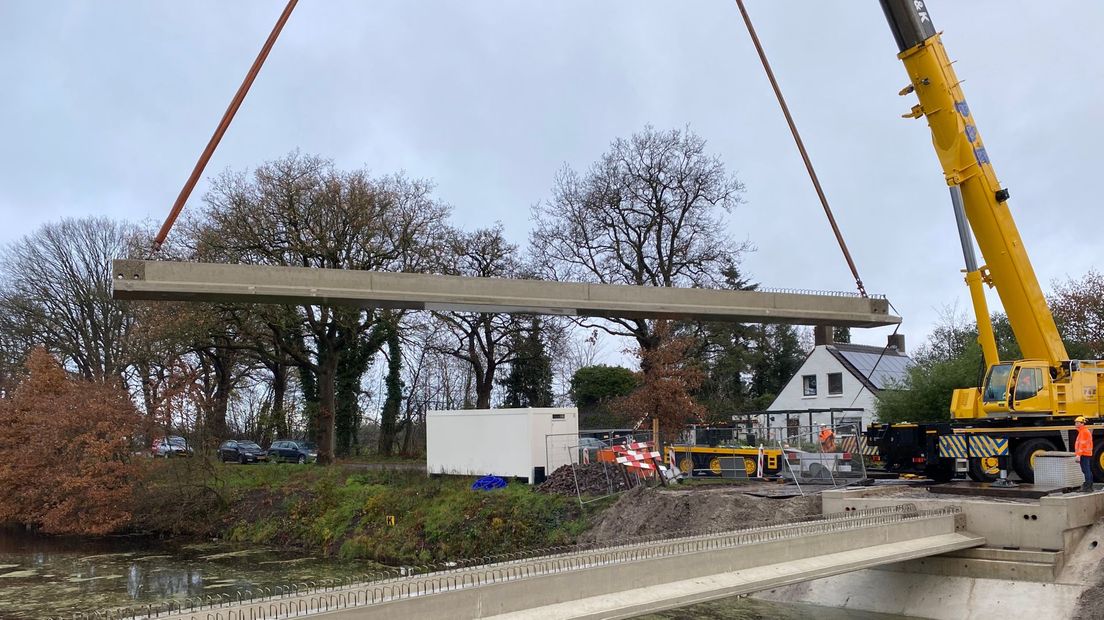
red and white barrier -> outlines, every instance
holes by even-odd
[[[666,471],[666,467],[660,463],[660,453],[654,450],[653,442],[635,442],[629,444],[612,446],[613,451],[616,455],[616,462],[628,468],[634,468],[649,472],[655,470]]]

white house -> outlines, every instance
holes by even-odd
[[[905,353],[903,335],[890,335],[887,347],[839,343],[832,342],[831,329],[818,327],[815,331],[816,335],[815,345],[800,368],[768,408],[768,412],[779,412],[772,415],[771,426],[805,426],[834,423],[838,425],[861,420],[863,429],[874,421],[874,403],[880,391],[897,383],[903,383],[913,362]]]

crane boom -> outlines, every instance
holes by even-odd
[[[1068,356],[1007,204],[1008,191],[1001,187],[940,37],[923,0],[881,0],[881,4],[894,35],[911,83],[900,94],[916,93],[919,102],[905,117],[926,117],[932,134],[932,139],[948,185],[959,188],[965,214],[986,264],[978,269],[982,281],[996,288],[1024,357],[1046,361],[1057,373]],[[984,333],[983,318],[978,316],[980,330]]]

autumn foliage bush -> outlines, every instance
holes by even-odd
[[[46,533],[98,535],[120,530],[130,522],[134,486],[141,475],[142,461],[133,456],[132,443],[141,431],[142,420],[123,387],[71,378],[45,350],[35,350],[29,357],[26,376],[10,396],[0,400],[0,523],[18,523],[37,528]]]
[[[662,442],[667,443],[676,439],[681,429],[688,423],[702,421],[707,413],[706,408],[694,400],[691,393],[701,385],[705,376],[703,371],[690,360],[687,352],[692,342],[687,338],[673,337],[668,321],[657,321],[654,329],[661,345],[651,350],[639,349],[632,351],[640,361],[641,369],[637,374],[638,387],[630,394],[614,402],[611,407],[617,413],[623,416],[628,423],[637,427],[647,420],[658,419]]]

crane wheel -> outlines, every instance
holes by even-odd
[[[680,471],[684,473],[689,477],[693,477],[694,473],[694,464],[693,459],[689,456],[684,456],[678,463],[678,467]]]
[[[968,464],[968,475],[970,479],[979,482],[985,482],[989,483],[995,481],[999,476],[999,463],[997,457],[982,457],[978,458],[970,458]]]
[[[1094,480],[1098,482],[1104,482],[1104,441],[1097,441],[1094,436],[1094,449],[1091,467]]]
[[[1055,444],[1048,439],[1038,438],[1033,438],[1025,441],[1014,449],[1012,461],[1013,469],[1025,483],[1034,483],[1034,462],[1037,455],[1043,452],[1056,450]]]

